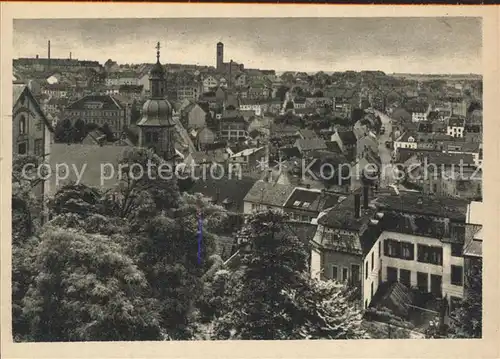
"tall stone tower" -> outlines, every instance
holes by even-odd
[[[223,71],[224,67],[224,60],[223,55],[224,49],[224,45],[222,42],[218,42],[216,48],[217,48],[216,59],[216,67],[218,71]]]
[[[160,56],[160,44],[158,41],[157,48],[157,61],[149,73],[150,89],[150,97],[145,103],[142,110],[142,117],[137,125],[139,129],[139,146],[153,149],[158,155],[168,161],[174,161],[175,151],[174,143],[175,123],[172,117],[172,105],[165,99],[166,93],[166,78],[165,71],[159,60]]]

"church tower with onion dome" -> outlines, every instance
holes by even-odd
[[[153,149],[157,155],[168,161],[174,161],[175,152],[174,141],[175,124],[172,117],[172,105],[165,99],[166,93],[166,78],[165,71],[160,62],[160,43],[156,45],[157,53],[157,61],[150,71],[149,75],[150,87],[150,97],[143,106],[141,119],[137,125],[139,129],[139,146]]]

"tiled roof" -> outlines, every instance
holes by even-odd
[[[255,183],[255,179],[243,176],[242,178],[230,178],[226,176],[220,179],[214,179],[209,177],[205,180],[199,179],[188,192],[193,193],[200,193],[210,198],[217,203],[221,203],[227,199],[235,203],[237,207],[241,207],[243,205],[243,201],[246,195]]]
[[[263,205],[278,206],[282,206],[285,202],[288,197],[294,190],[295,186],[289,185],[284,185],[276,183],[272,183],[259,180],[253,186],[246,195],[244,199],[245,201],[255,203],[260,203]]]
[[[279,150],[284,156],[288,158],[297,157],[297,158],[301,157],[300,151],[299,151],[297,147],[281,147]]]
[[[370,208],[366,209],[361,208],[361,214],[359,218],[355,218],[355,208],[354,204],[355,202],[354,195],[348,195],[342,202],[320,218],[318,220],[318,224],[324,225],[326,227],[358,231],[363,227],[374,214],[374,210]],[[362,197],[359,201],[362,202]]]
[[[333,141],[326,141],[325,143],[329,152],[338,153],[336,154],[341,154],[342,152],[337,142]]]
[[[353,131],[339,131],[337,132],[344,146],[345,145],[351,145],[356,144],[357,140],[357,139]]]
[[[14,106],[22,93],[27,86],[23,83],[24,84],[19,84],[15,83],[17,84],[13,84],[13,89],[12,96],[13,94],[12,101],[12,106]]]
[[[85,110],[84,104],[91,102],[98,102],[103,104],[103,107],[99,110],[120,110],[124,107],[115,99],[111,96],[107,95],[88,95],[74,102],[67,107],[67,110]]]
[[[301,150],[305,151],[314,150],[325,150],[327,149],[325,141],[323,139],[317,138],[303,139],[299,138],[296,142],[296,146]]]
[[[398,197],[397,195],[381,197],[376,200],[376,203],[381,210],[387,209],[402,212],[412,213],[440,217],[449,218],[454,220],[465,221],[468,201],[464,200],[446,197],[431,196],[424,196],[419,193],[401,193]]]
[[[296,188],[289,197],[284,206],[284,207],[288,208],[299,209],[307,211],[313,211],[316,209],[311,208],[311,204],[316,201],[319,196],[321,195],[321,191],[317,190],[306,189],[300,188]]]
[[[459,165],[461,162],[465,165],[470,165],[474,164],[474,159],[472,154],[466,153],[448,153],[434,152],[430,152],[425,155],[428,164],[434,164],[438,166],[443,165]]]

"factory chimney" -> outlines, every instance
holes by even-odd
[[[70,61],[72,58],[72,54],[70,51],[69,56]]]
[[[51,47],[50,40],[48,40],[48,67],[50,70],[51,54]]]

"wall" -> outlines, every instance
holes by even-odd
[[[321,270],[321,252],[317,249],[313,248],[311,251],[311,265],[310,269],[311,277],[315,279],[320,279],[321,275],[320,276]]]
[[[282,207],[272,206],[270,206],[264,203],[260,204],[252,203],[254,202],[244,201],[243,210],[244,214],[252,214],[260,210],[260,211],[269,210],[277,211],[281,213],[283,212]]]
[[[383,246],[382,245],[383,238],[381,235],[378,240],[374,244],[372,248],[365,258],[363,264],[363,274],[362,279],[363,283],[362,288],[362,295],[363,301],[365,308],[370,304],[372,297],[371,288],[373,284],[373,294],[375,294],[378,288],[379,284],[382,279],[379,275],[379,271],[382,266]],[[372,267],[372,254],[373,256],[373,270]],[[379,256],[379,245],[380,247],[380,253],[382,256]],[[368,268],[368,271],[365,269]]]
[[[360,277],[362,277],[363,273],[362,264],[362,260],[361,256],[354,255],[346,253],[330,251],[331,250],[323,250],[321,257],[322,263],[321,268],[323,269],[320,278],[323,280],[338,280],[340,283],[342,280],[342,272],[345,267],[347,269],[348,281],[353,280],[360,280],[360,278],[353,278],[352,277],[351,269],[353,264],[359,266]],[[333,266],[337,266],[337,278],[332,277],[332,270]]]
[[[387,267],[393,267],[398,269],[398,280],[399,278],[399,270],[403,269],[411,271],[411,285],[417,287],[417,272],[428,273],[428,291],[430,291],[431,280],[429,275],[433,274],[442,276],[442,294],[444,295],[463,298],[463,286],[451,285],[451,265],[465,266],[463,257],[455,257],[451,256],[451,244],[441,242],[439,239],[398,233],[394,232],[384,231],[379,238],[365,260],[364,267],[366,262],[371,260],[371,253],[374,252],[375,264],[373,272],[369,273],[368,279],[363,284],[363,301],[369,305],[371,300],[370,291],[371,283],[374,283],[374,294],[379,281],[378,272],[381,266],[381,279],[383,282],[387,281]],[[410,260],[388,257],[384,255],[384,248],[383,241],[388,238],[412,243],[415,245],[414,250],[414,259]],[[417,244],[422,244],[439,247],[443,248],[443,256],[442,265],[437,265],[426,263],[417,262]],[[378,259],[378,243],[381,242],[381,257]],[[368,267],[370,271],[371,266],[370,261]]]
[[[36,109],[35,104],[27,94],[26,92],[23,92],[18,101],[13,106],[12,115],[13,113],[12,130],[12,148],[13,154],[18,154],[19,144],[26,143],[26,154],[34,154],[35,146],[35,140],[44,140],[44,135],[46,131],[45,124],[41,115]],[[24,116],[25,120],[25,134],[21,135],[20,132],[20,119]],[[48,151],[49,147],[47,147],[47,141],[45,141],[41,150]],[[24,96],[24,102],[20,101]]]

